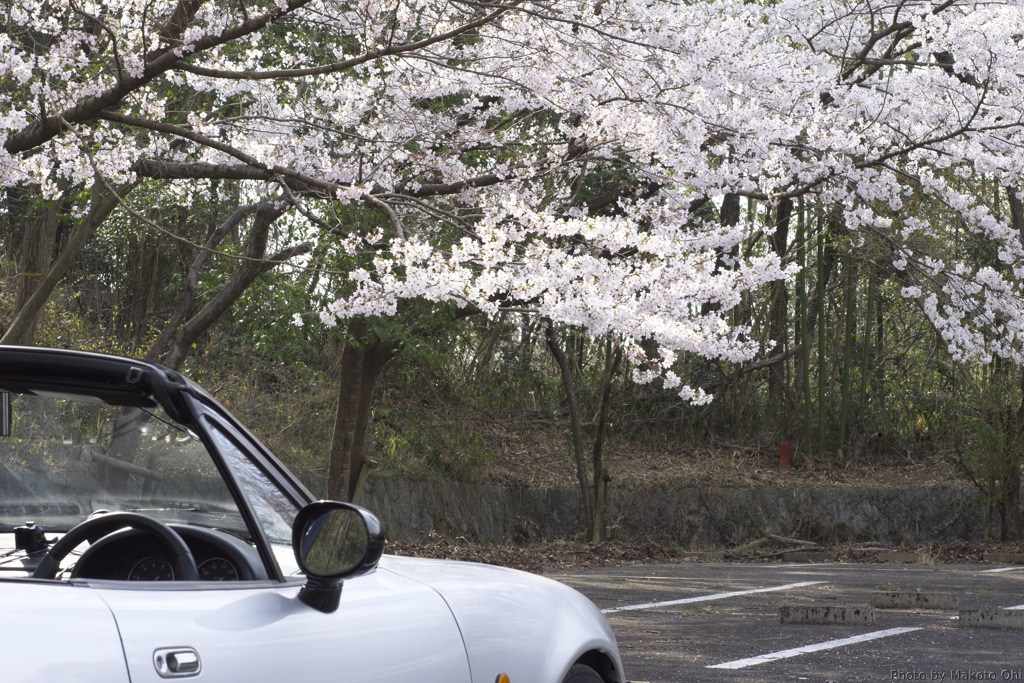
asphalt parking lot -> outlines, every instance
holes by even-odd
[[[723,564],[685,563],[562,571],[550,575],[587,595],[605,613],[617,636],[628,680],[661,683],[713,681],[818,681],[977,680],[1024,681],[1024,630],[959,628],[958,610],[876,609],[873,626],[780,624],[780,605],[868,605],[872,591],[933,591],[955,594],[959,609],[1024,608],[1024,566],[965,565],[805,564]]]

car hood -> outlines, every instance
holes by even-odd
[[[587,598],[570,587],[547,578],[512,569],[466,562],[402,557],[386,555],[381,558],[379,568],[425,584],[436,590],[446,601],[460,627],[466,646],[474,681],[493,682],[500,673],[506,673],[514,682],[559,683],[571,665],[586,653],[600,652],[612,665],[619,680],[624,680],[618,650],[612,630],[598,608]]]

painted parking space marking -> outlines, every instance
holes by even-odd
[[[725,599],[738,596],[755,594],[778,591],[826,583],[825,581],[807,581],[772,587],[712,594],[674,600],[638,604],[602,609],[602,613],[612,613],[626,611],[632,611],[677,605]]]
[[[1001,573],[1015,570],[1024,569],[1024,567],[1019,566],[1015,567],[1004,567],[992,569],[984,570],[978,573]]]
[[[706,666],[706,668],[719,669],[737,669],[820,651],[832,649],[915,631],[923,629],[919,627],[900,627],[834,640],[766,654],[719,664]]]
[[[1024,610],[1024,604],[1020,605],[1007,607],[1005,607],[1001,609],[1010,610]]]

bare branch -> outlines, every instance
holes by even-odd
[[[184,62],[176,64],[175,69],[206,77],[239,80],[287,79],[341,72],[370,61],[384,57],[399,55],[421,49],[437,43],[446,41],[491,22],[523,0],[517,0],[510,5],[497,10],[478,19],[460,26],[442,34],[411,43],[390,46],[377,50],[372,50],[350,59],[322,66],[299,69],[283,69],[263,71],[235,71],[209,68]]]

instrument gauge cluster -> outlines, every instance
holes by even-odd
[[[198,565],[199,579],[203,581],[234,581],[239,580],[239,574],[238,570],[232,562],[223,558],[210,558]]]
[[[72,578],[161,582],[180,581],[182,577],[176,562],[177,556],[156,537],[139,529],[124,529],[108,535],[89,547],[78,560],[72,570]],[[172,529],[182,537],[194,557],[199,581],[225,581],[229,582],[263,580],[267,577],[255,548],[243,540],[217,530],[173,524]]]
[[[130,571],[127,577],[129,581],[174,581],[174,576],[173,567],[167,559],[159,556],[149,556],[138,561]]]

